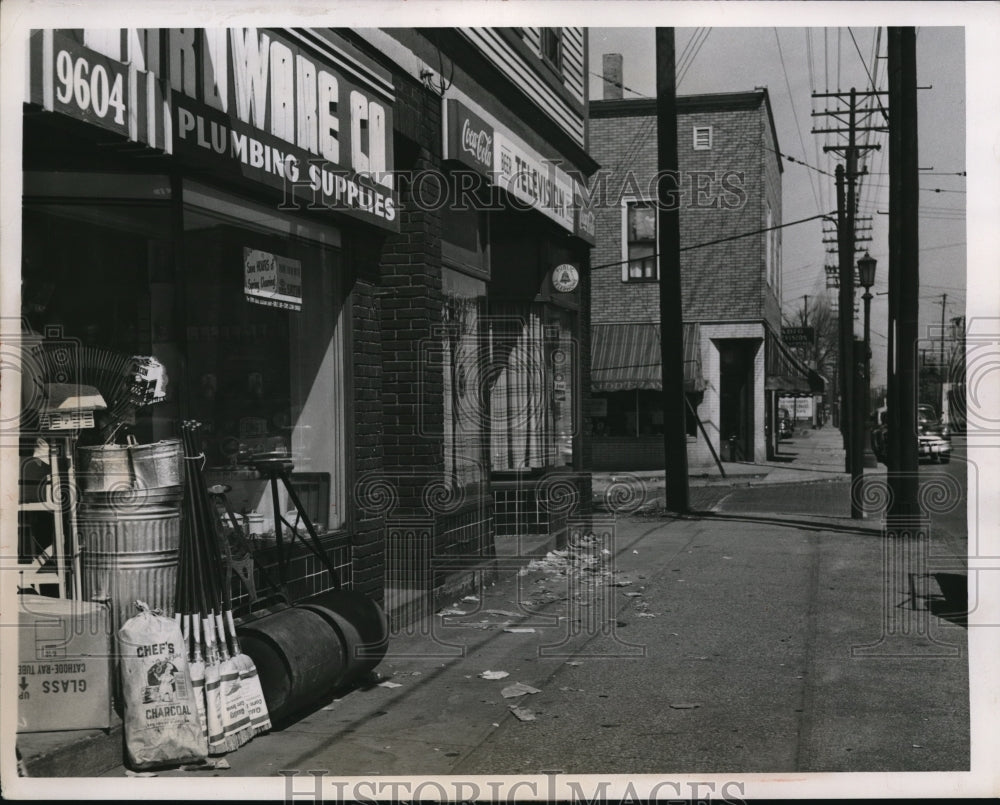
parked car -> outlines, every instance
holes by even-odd
[[[924,415],[925,421],[921,425],[921,415],[919,408],[929,408],[929,406],[918,406],[918,430],[917,437],[918,461],[928,461],[934,463],[950,463],[951,446],[950,441],[950,432],[947,439],[939,432],[932,429],[931,420]],[[878,409],[877,416],[877,425],[871,430],[871,446],[877,460],[885,465],[887,458],[887,449],[888,427],[886,421],[886,407]]]
[[[784,408],[778,408],[778,439],[788,439],[792,437],[794,431],[791,417],[789,411]]]
[[[919,404],[917,407],[917,418],[918,432],[923,433],[933,433],[938,435],[945,440],[950,440],[951,436],[951,429],[948,423],[944,422],[938,416],[933,406],[926,404]]]

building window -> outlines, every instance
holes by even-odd
[[[656,218],[656,207],[651,201],[632,201],[625,202],[623,242],[625,249],[622,277],[623,282],[645,282],[658,280],[658,270]]]
[[[487,465],[488,401],[482,393],[485,370],[483,360],[487,352],[484,348],[484,321],[486,309],[486,283],[445,267],[442,272],[444,299],[442,336],[444,453],[445,479],[452,487],[470,492],[477,490],[486,481]]]
[[[236,511],[262,514],[265,523],[273,522],[273,499],[265,481],[252,472],[257,455],[284,453],[294,462],[293,480],[312,519],[322,531],[344,527],[347,449],[342,269],[339,231],[297,219],[189,182],[184,189],[184,251],[180,276],[184,323],[178,345],[185,358],[181,372],[174,379],[186,392],[186,415],[203,423],[206,478],[231,486],[230,499]],[[271,282],[253,280],[259,271],[275,272],[274,291],[266,291]],[[293,508],[283,489],[278,492],[281,513]]]
[[[541,28],[541,54],[544,60],[550,64],[555,70],[561,73],[562,69],[562,28]]]
[[[491,302],[488,324],[490,369],[489,396],[491,439],[490,459],[494,472],[520,471],[550,467],[573,466],[573,439],[576,423],[574,397],[576,362],[573,347],[574,342],[575,314],[562,308],[539,303]]]
[[[697,127],[693,127],[693,146],[694,150],[711,150],[713,141],[713,130],[711,126]]]

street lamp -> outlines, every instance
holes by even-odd
[[[870,306],[872,297],[871,288],[874,284],[877,262],[867,251],[857,262],[859,283],[864,289],[863,297],[864,305],[864,382],[863,386],[865,398],[864,415],[864,444],[863,463],[865,468],[877,468],[877,462],[871,447],[870,435],[871,421],[871,388],[870,365],[871,358],[870,333]]]

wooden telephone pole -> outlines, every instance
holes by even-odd
[[[814,117],[830,117],[841,123],[840,127],[813,129],[814,134],[846,134],[847,143],[824,146],[824,152],[837,152],[843,156],[845,163],[837,165],[835,172],[838,204],[837,233],[839,293],[838,299],[839,319],[839,360],[841,428],[846,452],[845,470],[850,472],[853,486],[863,476],[864,423],[857,413],[859,407],[855,400],[855,347],[853,331],[854,277],[856,247],[856,180],[867,171],[859,173],[858,157],[867,151],[881,149],[879,144],[857,142],[858,132],[886,131],[885,126],[864,125],[878,110],[874,108],[859,109],[859,98],[876,98],[887,93],[872,90],[858,93],[853,87],[849,92],[813,93],[813,98],[835,99],[842,104],[846,101],[848,107],[812,113]],[[863,512],[857,495],[851,494],[851,513],[853,518],[863,518]]]
[[[681,291],[679,210],[672,198],[679,183],[676,94],[675,38],[673,28],[656,28],[656,58],[658,166],[659,170],[657,224],[659,235],[659,292],[661,327],[662,388],[664,415],[665,475],[666,508],[672,512],[683,513],[689,511],[689,489],[684,382],[682,298]],[[672,179],[675,184],[674,189],[667,185]]]
[[[893,494],[890,516],[907,517],[918,515],[918,456],[916,432],[916,403],[917,399],[916,354],[918,334],[919,289],[919,175],[917,143],[917,98],[916,35],[914,27],[889,27],[888,32],[889,106],[890,121],[889,182],[889,367],[887,396],[888,436],[887,451],[888,481]]]

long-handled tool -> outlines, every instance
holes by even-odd
[[[248,730],[241,731],[238,737],[242,744],[256,735],[270,730],[271,724],[263,692],[257,670],[251,658],[241,651],[232,611],[232,581],[233,567],[232,552],[228,540],[215,529],[224,559],[222,565],[221,588],[224,598],[220,605],[224,618],[220,616],[217,624],[224,643],[227,630],[231,648],[231,661],[239,679],[250,723]],[[223,486],[214,486],[207,489],[214,500],[221,497],[239,543],[245,545],[245,538],[226,495],[230,488]],[[252,573],[250,569],[250,589],[253,596]]]
[[[186,482],[182,527],[186,532],[185,546],[191,571],[190,598],[188,602],[195,625],[192,630],[196,636],[201,627],[204,644],[204,685],[209,754],[219,755],[231,750],[227,745],[223,718],[224,711],[218,660],[213,633],[213,618],[208,602],[205,577],[201,555],[201,541],[198,537],[201,520],[201,511],[199,486],[201,453],[196,446],[191,423],[183,423],[182,436],[185,458],[189,463],[185,476]]]
[[[281,533],[282,524],[288,528],[293,540],[297,538],[318,558],[328,572],[335,588],[296,602],[297,606],[317,612],[334,628],[344,645],[347,663],[337,687],[343,687],[355,682],[377,666],[387,651],[389,631],[387,617],[378,603],[362,593],[346,588],[340,575],[320,542],[314,526],[290,480],[291,462],[288,456],[258,459],[254,462],[255,468],[269,480],[275,507],[275,522],[277,545],[279,552],[279,572],[284,582],[284,548]],[[296,524],[302,523],[310,539],[305,539],[297,528],[280,515],[277,505],[279,482],[283,485],[297,512]]]

